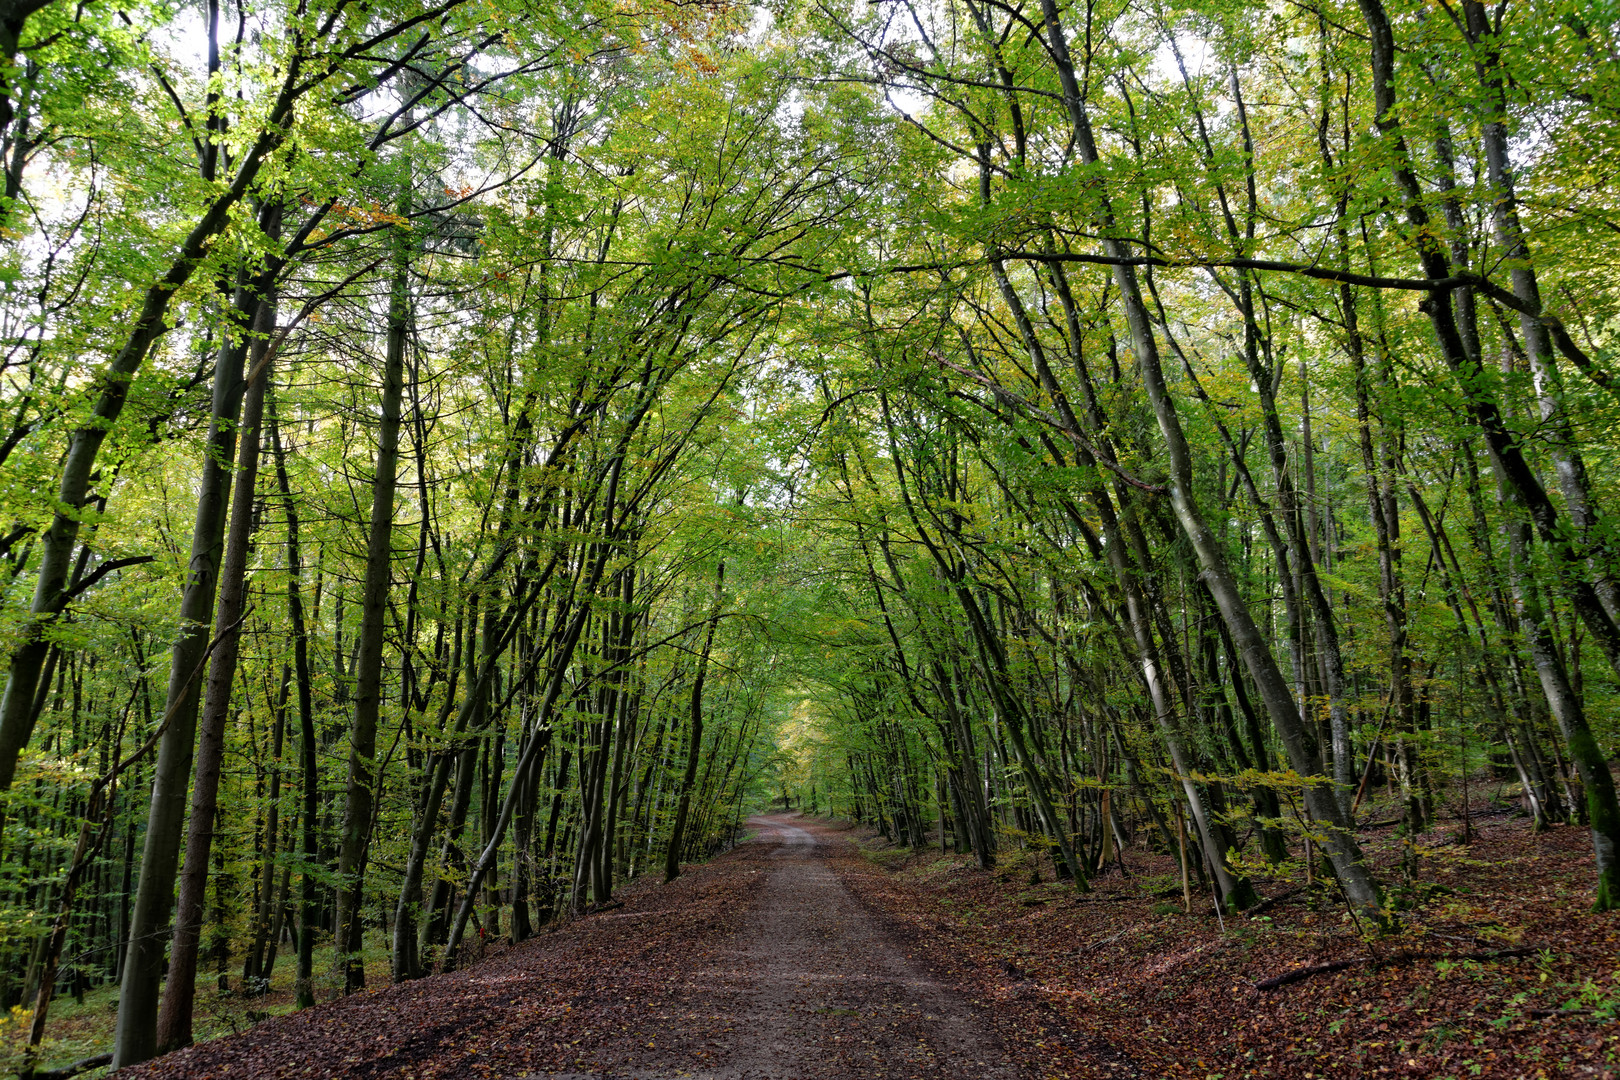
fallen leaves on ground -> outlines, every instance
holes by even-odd
[[[1194,892],[1194,912],[1183,915],[1176,868],[1168,858],[1130,852],[1127,879],[1114,870],[1082,898],[1065,882],[1029,883],[1031,863],[1016,855],[995,872],[980,871],[962,856],[914,855],[904,865],[850,864],[847,880],[864,902],[905,926],[927,960],[990,1004],[1005,1041],[1031,1077],[1317,1078],[1370,1077],[1602,1078],[1620,1077],[1620,953],[1620,915],[1590,913],[1593,866],[1588,831],[1564,826],[1534,836],[1524,821],[1499,815],[1477,824],[1473,844],[1463,845],[1443,833],[1421,837],[1421,902],[1402,914],[1399,933],[1373,942],[1358,936],[1335,892],[1299,893],[1254,918],[1226,916],[1223,931],[1205,893]],[[1367,849],[1387,880],[1397,880],[1398,840],[1386,829],[1369,837]],[[1256,985],[1290,971],[1350,963],[1268,991]],[[1299,883],[1261,881],[1263,894],[1275,897]]]
[[[1613,1018],[1620,1005],[1620,917],[1590,914],[1590,837],[1572,826],[1535,835],[1518,819],[1485,820],[1468,846],[1440,834],[1422,838],[1424,899],[1403,915],[1399,934],[1376,942],[1360,937],[1331,892],[1299,892],[1254,918],[1227,916],[1223,930],[1203,893],[1192,914],[1183,914],[1170,860],[1132,850],[1126,878],[1113,871],[1083,897],[1063,883],[1031,883],[1029,857],[1010,854],[996,872],[977,871],[963,856],[882,851],[863,833],[823,849],[833,870],[909,956],[979,1005],[1027,1078],[1074,1078],[1559,1077],[1616,1079],[1620,1047]],[[750,978],[716,959],[750,916],[769,847],[745,844],[666,887],[644,880],[623,891],[624,907],[571,921],[466,970],[372,991],[262,1024],[242,1036],[210,1042],[121,1074],[133,1078],[432,1078],[701,1071],[750,1032],[735,1029]],[[1398,844],[1387,830],[1369,837],[1368,850],[1392,881]],[[1267,991],[1256,984],[1290,972],[1349,963]],[[1260,881],[1267,896],[1285,894],[1298,882]]]

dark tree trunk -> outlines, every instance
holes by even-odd
[[[666,884],[679,876],[684,832],[690,810],[692,791],[697,772],[703,733],[703,692],[708,663],[723,598],[725,563],[722,558],[717,564],[713,597],[703,645],[697,663],[690,695],[687,757],[677,798],[676,811],[665,856],[664,879]]]
[[[364,967],[359,957],[362,945],[361,873],[365,863],[376,796],[376,736],[382,696],[382,678],[388,594],[392,583],[392,537],[404,376],[404,362],[410,318],[409,275],[412,239],[407,230],[395,229],[394,274],[391,284],[376,461],[357,647],[354,710],[350,731],[350,754],[338,860],[339,891],[336,939],[346,994],[365,987]],[[405,181],[395,212],[402,218],[410,214],[409,180]]]
[[[205,700],[198,728],[195,776],[192,787],[190,824],[180,878],[168,972],[158,1018],[157,1044],[160,1054],[192,1044],[192,1013],[200,932],[203,920],[225,738],[240,650],[240,625],[245,615],[245,575],[251,537],[255,526],[254,499],[261,448],[260,431],[269,372],[269,337],[275,326],[276,307],[273,298],[266,297],[260,301],[249,352],[251,363],[238,436],[240,442],[230,519],[230,529],[221,570],[215,630],[215,651],[210,664]]]
[[[208,652],[228,500],[230,495],[237,424],[244,388],[242,366],[247,347],[246,331],[257,305],[247,288],[239,288],[234,301],[240,328],[222,344],[215,369],[212,420],[203,466],[187,576],[180,607],[182,627],[172,650],[168,690],[161,722],[164,726],[155,767],[148,821],[121,988],[113,1064],[119,1069],[149,1059],[157,1050],[156,1025],[165,949],[197,728],[197,710]]]

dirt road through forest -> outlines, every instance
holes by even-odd
[[[744,844],[664,888],[648,882],[628,891],[624,907],[588,916],[464,971],[366,993],[262,1024],[248,1032],[171,1055],[120,1077],[491,1077],[557,1080],[956,1080],[1015,1080],[1018,1075],[984,1011],[909,956],[905,936],[855,899],[834,866],[850,860],[847,834],[795,815],[751,819],[755,834]]]
[[[700,1075],[718,1080],[751,1080],[864,1076],[1011,1079],[1017,1074],[1004,1057],[996,1037],[966,999],[912,963],[876,918],[857,903],[828,863],[822,845],[847,841],[779,819],[757,818],[751,822],[760,830],[749,843],[760,846],[761,856],[748,872],[761,878],[751,919],[719,959],[719,970],[733,965],[746,978],[735,1029],[712,1069]],[[693,973],[699,985],[719,971]]]

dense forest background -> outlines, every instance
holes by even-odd
[[[616,885],[730,844],[745,813],[773,801],[870,821],[901,844],[950,844],[988,869],[1008,847],[1039,849],[1081,891],[1134,844],[1172,852],[1229,912],[1252,906],[1259,875],[1327,880],[1363,933],[1388,931],[1420,884],[1416,854],[1393,875],[1372,870],[1355,838],[1370,797],[1393,801],[1409,839],[1510,789],[1535,828],[1572,822],[1591,830],[1595,906],[1620,907],[1620,812],[1611,775],[1620,680],[1620,367],[1616,367],[1620,12],[1604,4],[1290,0],[892,0],[745,5],[724,0],[256,0],[98,4],[18,0],[0,9],[0,636],[8,669],[0,705],[0,1004],[22,1007],[38,1044],[54,994],[117,983],[116,1065],[190,1043],[200,984],[252,989],[294,964],[300,1005],[380,977],[413,979],[485,942],[610,902]]]

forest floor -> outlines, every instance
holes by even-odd
[[[266,1021],[243,1035],[215,1040],[118,1074],[121,1078],[290,1077],[401,1078],[496,1077],[732,1080],[963,1077],[1008,1080],[1031,1074],[1008,1056],[985,1009],[930,971],[906,928],[863,901],[849,881],[863,874],[889,875],[866,860],[840,827],[792,815],[753,819],[754,837],[706,865],[690,867],[674,885],[661,887],[649,876],[620,892],[623,905],[566,923],[459,972],[377,990]]]
[[[1217,918],[1205,892],[1185,914],[1172,861],[1135,850],[1086,895],[1051,879],[1050,862],[1007,852],[996,872],[977,871],[962,855],[899,851],[861,830],[791,814],[753,819],[753,839],[662,888],[650,875],[621,891],[622,906],[571,921],[459,972],[375,990],[264,1023],[119,1074],[125,1078],[482,1077],[576,1080],[842,1080],[846,1078],[1083,1078],[1620,1077],[1620,917],[1589,914],[1591,858],[1587,831],[1569,826],[1533,836],[1521,820],[1499,815],[1476,820],[1471,844],[1438,832],[1405,851],[1425,885],[1395,936],[1367,943],[1329,893],[1292,893],[1287,881],[1258,883],[1281,902],[1254,916]],[[1386,828],[1368,833],[1368,850],[1394,881],[1404,845]],[[1340,964],[1266,990],[1260,983]]]
[[[1363,834],[1365,848],[1386,883],[1400,883],[1403,856],[1416,881],[1394,934],[1371,942],[1357,933],[1337,891],[1306,892],[1285,881],[1258,881],[1262,893],[1279,901],[1248,917],[1216,916],[1209,893],[1194,889],[1192,913],[1183,911],[1179,867],[1167,857],[1128,852],[1128,877],[1113,869],[1082,896],[1027,856],[1007,858],[993,874],[978,870],[961,856],[883,851],[868,841],[868,856],[891,870],[849,878],[861,900],[908,932],[992,1009],[999,1036],[1031,1077],[1322,1078],[1372,1077],[1620,1079],[1620,914],[1590,912],[1594,877],[1590,833],[1572,825],[1532,835],[1524,818],[1496,813],[1473,819],[1471,843],[1461,843],[1460,829],[1421,835],[1409,848],[1388,822]]]

